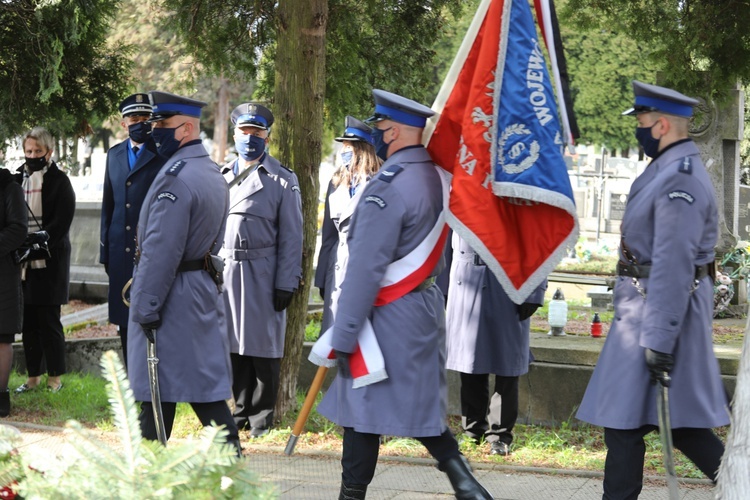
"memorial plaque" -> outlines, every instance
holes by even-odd
[[[738,235],[741,240],[750,241],[750,186],[740,185],[739,190],[738,217]]]
[[[621,193],[610,193],[609,215],[609,219],[616,220],[622,220],[624,213],[627,200],[627,194]]]

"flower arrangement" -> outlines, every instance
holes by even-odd
[[[739,241],[733,250],[724,254],[719,264],[715,280],[714,289],[714,317],[718,317],[724,315],[732,315],[729,305],[735,293],[734,282],[746,278],[750,273],[750,242],[744,241]]]

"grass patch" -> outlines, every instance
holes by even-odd
[[[587,262],[577,262],[573,260],[567,260],[558,265],[555,271],[562,272],[566,272],[582,274],[591,274],[614,275],[615,273],[618,257],[592,254]]]
[[[506,457],[490,456],[488,443],[477,444],[462,433],[460,416],[451,416],[449,426],[458,439],[461,451],[473,462],[499,463],[521,466],[603,471],[606,454],[602,429],[572,420],[555,427],[516,425],[514,432],[515,438],[511,455]],[[12,412],[7,421],[62,427],[69,419],[75,419],[85,427],[113,432],[114,426],[108,404],[104,379],[77,373],[69,373],[63,376],[64,388],[60,393],[38,390],[12,396]],[[297,449],[335,451],[341,451],[342,429],[325,418],[313,408],[304,431],[297,444]],[[417,440],[399,437],[383,436],[380,455],[391,456],[429,457],[428,452]],[[188,403],[178,403],[172,437],[179,438],[197,437],[202,427]],[[253,445],[283,447],[287,442],[298,414],[298,409],[283,416],[277,425],[268,435],[252,441]],[[659,435],[651,432],[646,438],[645,473],[653,475],[664,475]],[[677,450],[675,456],[677,474],[681,477],[702,478],[703,474]],[[11,390],[25,381],[25,375],[12,372],[10,384]],[[297,396],[297,409],[301,408],[305,395],[301,390]],[[721,428],[716,431],[722,441],[726,440],[727,428]],[[250,443],[248,431],[241,431],[240,436],[243,443]],[[316,401],[315,408],[323,397],[319,394]],[[42,386],[46,386],[46,380],[42,379]]]

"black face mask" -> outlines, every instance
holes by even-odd
[[[129,136],[132,141],[139,144],[145,143],[152,131],[152,124],[144,121],[142,122],[138,122],[128,126]]]
[[[29,172],[35,172],[43,169],[47,164],[47,159],[43,156],[44,157],[33,158],[25,157],[25,163],[26,167]]]

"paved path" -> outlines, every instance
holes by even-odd
[[[297,452],[291,457],[284,455],[281,448],[258,445],[246,445],[245,456],[248,464],[266,482],[273,483],[281,499],[335,499],[338,495],[341,471],[338,454]],[[523,468],[489,464],[475,464],[475,474],[497,500],[593,500],[602,498],[601,473],[544,469]],[[446,476],[435,468],[431,459],[407,459],[397,460],[388,458],[379,462],[374,479],[366,497],[373,500],[390,499],[416,500],[453,498],[452,491]],[[75,453],[61,429],[9,423],[20,429],[22,439],[21,452],[37,456],[65,458]],[[681,499],[692,500],[709,500],[713,499],[712,486],[705,480],[681,482]],[[666,487],[662,480],[648,479],[640,500],[660,500],[668,498]],[[109,433],[108,440],[114,439],[114,435]]]

